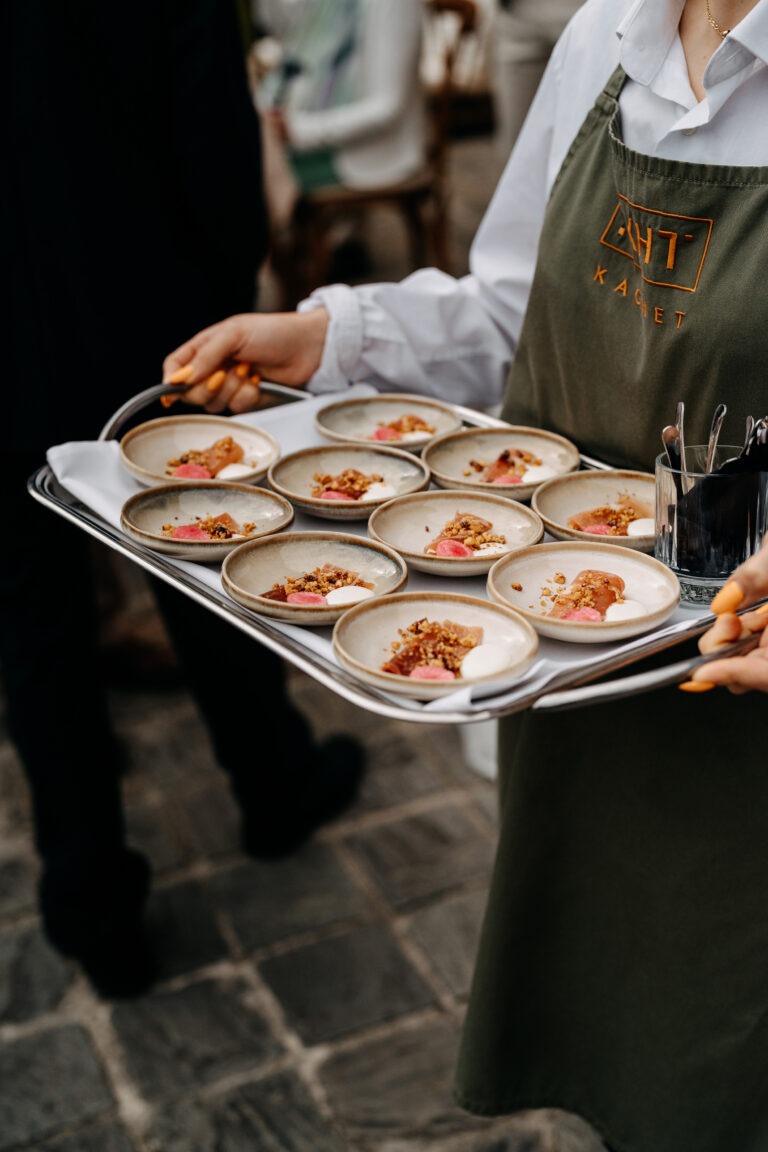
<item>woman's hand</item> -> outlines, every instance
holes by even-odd
[[[188,383],[190,388],[181,398],[186,402],[204,407],[208,412],[217,413],[228,407],[239,414],[257,406],[259,395],[258,380],[262,377],[291,386],[303,385],[320,366],[329,322],[327,309],[319,308],[306,313],[244,314],[231,317],[203,330],[169,355],[163,364],[163,380],[167,383]]]
[[[762,633],[758,647],[743,656],[736,656],[708,663],[695,671],[692,678],[693,683],[723,685],[735,693],[742,693],[752,689],[768,692],[768,605],[740,616],[735,615],[735,608],[749,605],[768,596],[768,538],[760,551],[737,569],[726,586],[714,599],[711,608],[718,616],[717,622],[699,640],[700,651],[705,654],[713,653],[720,646],[757,633]]]

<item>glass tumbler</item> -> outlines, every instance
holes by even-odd
[[[716,449],[712,473],[705,472],[706,446],[686,446],[686,470],[671,468],[666,452],[658,456],[656,462],[656,515],[655,556],[674,571],[680,581],[683,601],[692,604],[707,604],[727,581],[733,570],[758,550],[768,530],[768,471],[750,471],[716,472],[726,461],[739,457],[741,447],[722,445]]]

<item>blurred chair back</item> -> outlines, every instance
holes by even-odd
[[[428,132],[423,169],[405,180],[375,188],[353,189],[338,185],[303,193],[298,199],[289,232],[272,245],[271,264],[280,285],[283,309],[289,310],[314,289],[326,283],[332,257],[330,234],[335,224],[364,214],[372,208],[388,205],[400,214],[407,233],[410,271],[430,264],[449,271],[448,228],[449,184],[448,161],[454,91],[454,65],[462,42],[476,28],[477,12],[475,0],[422,0],[426,20],[439,20],[450,27],[450,33],[441,35],[442,61],[440,80],[425,92],[428,117]],[[451,21],[445,21],[445,14],[450,14]]]

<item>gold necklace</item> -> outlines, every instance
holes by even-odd
[[[705,0],[706,13],[706,17],[709,23],[720,36],[724,40],[730,32],[730,29],[723,30],[711,14],[709,0]]]

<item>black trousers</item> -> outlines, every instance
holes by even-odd
[[[62,877],[63,886],[76,890],[90,877],[106,872],[126,854],[120,788],[119,757],[111,729],[97,652],[97,624],[90,544],[86,535],[28,497],[25,481],[43,459],[4,453],[0,455],[0,491],[4,513],[0,542],[0,666],[5,686],[8,727],[27,775],[33,798],[36,843],[46,871]],[[306,723],[285,695],[282,663],[274,654],[159,581],[157,598],[192,690],[210,729],[219,763],[229,771],[236,796],[273,832],[276,823],[289,823],[294,806],[312,779],[311,737]],[[265,754],[263,741],[254,738],[259,715],[269,719],[270,728],[282,733],[278,754]]]

